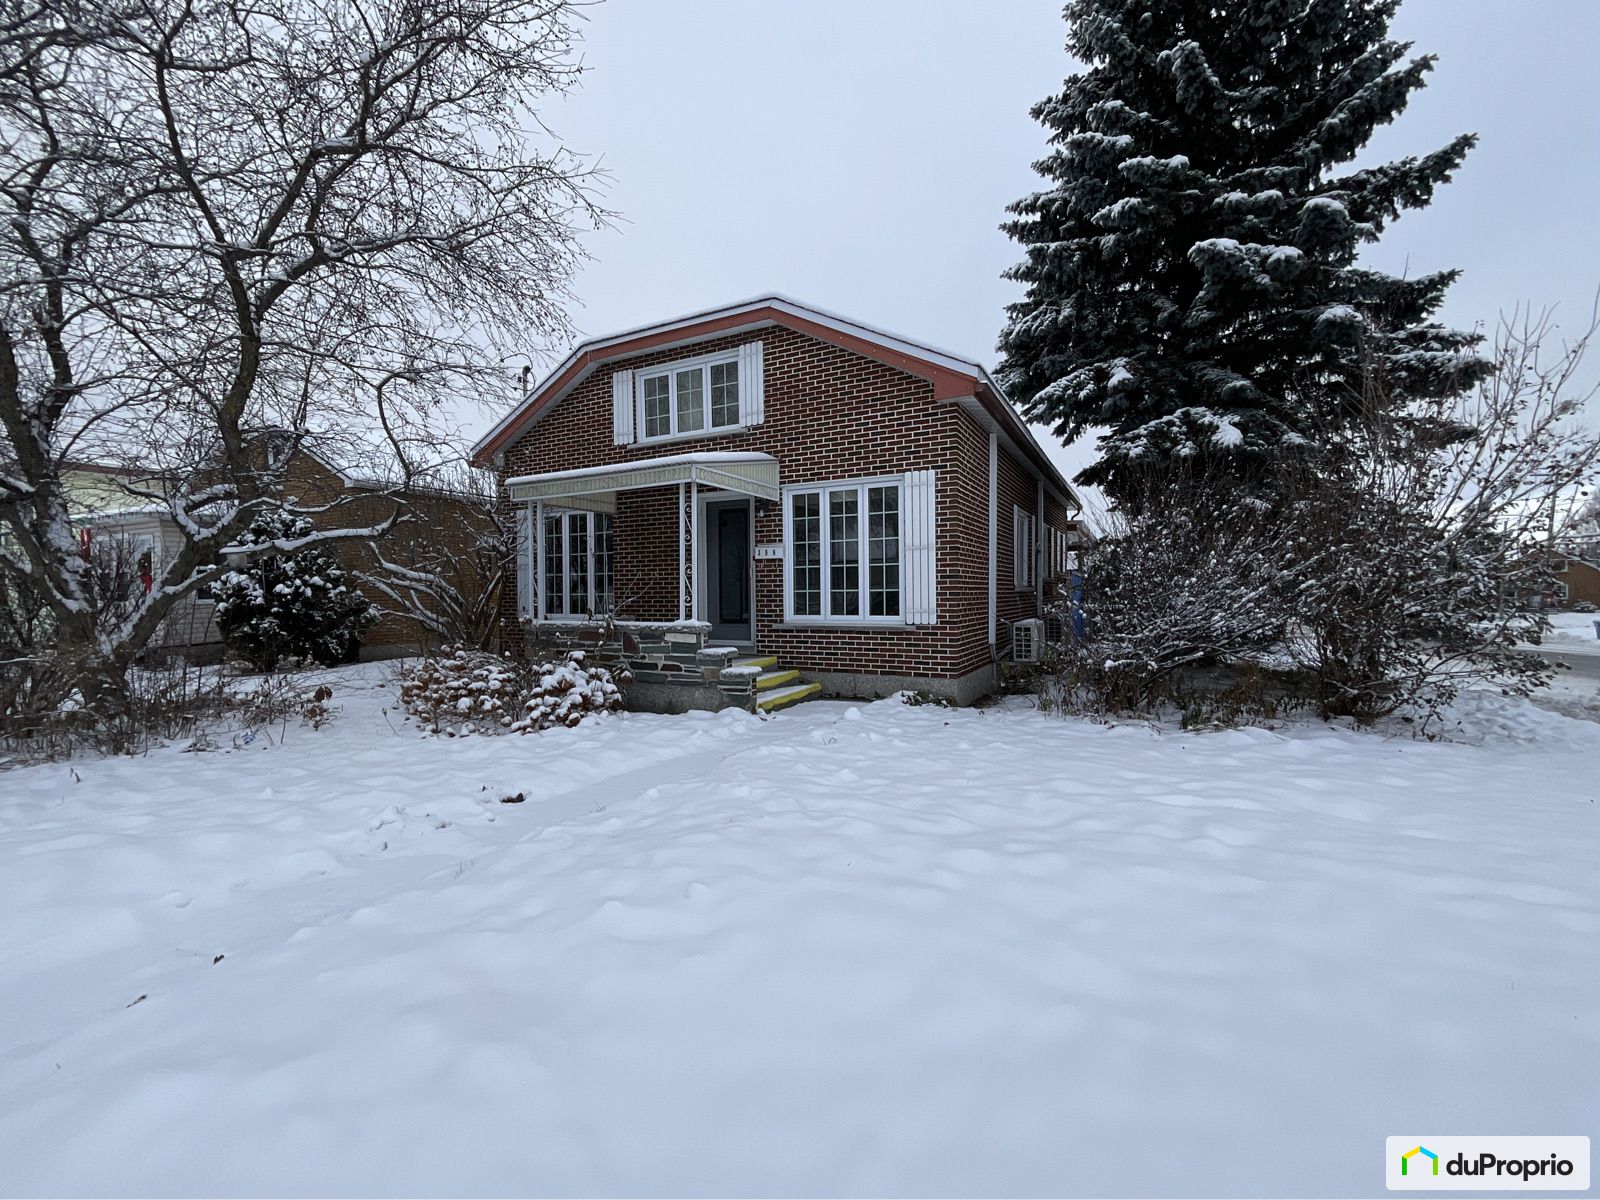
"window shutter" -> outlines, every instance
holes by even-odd
[[[936,536],[936,472],[927,470],[906,473],[903,479],[903,508],[901,533],[904,565],[902,610],[906,624],[929,625],[937,622],[936,577],[937,559]]]
[[[740,424],[747,427],[759,424],[764,420],[764,393],[763,344],[759,341],[742,344],[739,350],[739,380]]]
[[[532,505],[524,504],[518,507],[516,525],[517,573],[516,577],[518,612],[519,619],[531,619],[535,616],[534,573],[534,535]]]
[[[619,370],[613,376],[614,445],[626,445],[635,441],[634,426],[634,386],[632,370]]]

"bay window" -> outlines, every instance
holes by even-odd
[[[609,612],[613,603],[613,577],[612,518],[610,514],[575,511],[555,511],[545,515],[543,578],[545,613],[546,617],[578,617]]]
[[[685,363],[677,363],[653,372],[640,372],[638,378],[640,421],[643,441],[689,436],[708,431],[735,429],[740,426],[739,359],[736,351],[728,355]]]
[[[901,482],[897,479],[791,489],[786,495],[785,518],[787,619],[808,621],[902,621],[901,590]]]

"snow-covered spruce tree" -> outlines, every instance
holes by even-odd
[[[1048,424],[1067,441],[1101,427],[1100,458],[1079,479],[1106,487],[1115,500],[1127,476],[1185,454],[1223,457],[1242,475],[1289,451],[1318,448],[1318,432],[1360,412],[1369,355],[1375,353],[1399,400],[1459,395],[1486,371],[1473,334],[1449,330],[1431,319],[1456,271],[1404,279],[1356,266],[1357,253],[1404,210],[1422,208],[1461,163],[1476,137],[1463,135],[1433,153],[1360,170],[1343,170],[1378,126],[1397,117],[1434,63],[1386,35],[1399,0],[1257,0],[1243,5],[1208,0],[1070,0],[1068,50],[1088,67],[1032,110],[1049,131],[1050,152],[1036,166],[1048,187],[1013,204],[1005,230],[1025,247],[1025,259],[1007,274],[1028,286],[1025,298],[1011,306],[1000,342],[1002,379],[1030,419]]]
[[[213,589],[218,627],[226,644],[258,670],[273,670],[284,657],[307,658],[330,666],[344,660],[377,616],[376,610],[348,584],[345,572],[327,551],[313,547],[286,554],[264,554],[223,575]],[[313,532],[307,518],[278,510],[257,517],[239,543],[243,547],[291,543]]]

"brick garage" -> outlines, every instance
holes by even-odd
[[[775,298],[586,345],[478,446],[475,457],[510,481],[708,453],[748,452],[775,458],[782,488],[934,472],[935,621],[916,624],[815,624],[785,619],[784,575],[791,556],[754,560],[753,642],[755,649],[810,677],[829,678],[834,690],[879,690],[858,677],[929,681],[930,689],[968,696],[991,680],[997,647],[991,643],[991,452],[995,482],[993,566],[998,649],[1004,649],[1009,621],[1038,614],[1042,582],[1037,567],[1025,589],[1014,584],[1013,504],[1061,529],[1071,525],[1076,498],[979,367]],[[759,423],[733,431],[618,445],[614,421],[618,372],[632,371],[636,379],[668,364],[737,352],[759,341],[763,411]],[[616,492],[611,520],[618,617],[665,622],[678,618],[678,488],[669,486]],[[753,543],[768,546],[784,543],[783,506],[772,498],[754,500]],[[503,602],[502,621],[516,627],[520,600],[514,593]],[[1048,535],[1034,538],[1040,567],[1048,569]],[[540,569],[520,577],[521,591],[540,586]]]

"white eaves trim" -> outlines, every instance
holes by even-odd
[[[736,325],[719,331],[713,336],[725,336],[770,326],[768,318],[753,316],[762,309],[771,309],[869,341],[888,349],[972,378],[988,387],[1002,402],[1015,420],[1002,432],[1013,440],[1022,440],[1045,461],[1049,461],[1025,420],[1014,410],[1004,392],[980,363],[775,293],[646,325],[580,343],[539,385],[529,390],[519,403],[476,442],[469,457],[474,458],[509,429],[523,422],[534,405],[553,405],[585,379],[604,359],[605,349],[645,336],[689,329],[708,321],[752,313],[750,325]],[[556,393],[545,395],[544,389],[571,369],[587,353],[597,359]],[[1045,482],[1067,506],[1082,509],[1074,491],[1066,484],[1064,496],[1056,489],[1054,479]],[[668,342],[651,347],[652,353],[704,340],[706,335],[690,334],[680,342]],[[980,410],[983,406],[974,397],[973,405]]]

